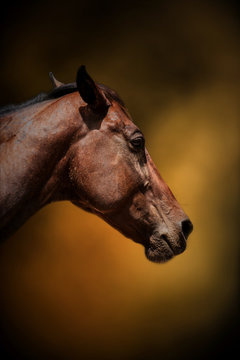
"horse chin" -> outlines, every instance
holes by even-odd
[[[172,248],[169,243],[164,236],[158,237],[160,238],[155,238],[155,236],[151,236],[149,240],[148,244],[145,244],[145,254],[148,260],[152,262],[159,263],[163,263],[168,261],[169,260],[175,256],[174,252]]]
[[[155,246],[149,245],[150,246],[145,246],[145,254],[148,260],[149,260],[152,262],[158,263],[162,263],[166,262],[171,259],[174,255],[173,251],[167,246],[163,246],[159,244],[159,246]]]

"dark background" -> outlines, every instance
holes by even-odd
[[[146,135],[148,149],[164,178],[194,223],[194,230],[185,253],[163,265],[152,264],[145,259],[142,248],[119,234],[101,220],[82,211],[67,202],[50,205],[31,218],[14,236],[0,247],[0,328],[2,357],[8,359],[124,359],[128,360],[187,359],[207,359],[222,355],[231,360],[238,340],[238,277],[239,229],[237,214],[239,207],[239,44],[239,9],[237,1],[146,1],[132,2],[62,1],[54,2],[42,0],[33,2],[12,2],[1,5],[1,104],[22,102],[43,91],[50,91],[51,85],[48,75],[49,70],[62,82],[73,82],[79,65],[85,64],[93,78],[117,90],[127,105],[134,120]]]

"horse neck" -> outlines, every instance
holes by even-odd
[[[81,119],[78,111],[79,105],[79,96],[76,92],[57,99],[38,104],[25,108],[18,112],[7,114],[1,120],[0,153],[1,168],[0,177],[1,186],[0,193],[0,217],[3,236],[8,236],[24,223],[30,216],[47,203],[53,200],[54,194],[59,186],[59,178],[62,174],[66,164],[67,158],[66,154],[70,143],[75,133],[79,128],[81,123]]]

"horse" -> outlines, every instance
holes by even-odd
[[[59,82],[50,72],[50,77],[53,83],[53,89],[48,93],[41,93],[37,97],[19,105],[6,106],[0,110],[0,158],[1,164],[0,181],[0,227],[1,239],[7,239],[34,214],[41,208],[54,201],[68,200],[79,207],[100,217],[128,238],[143,245],[147,259],[160,263],[165,262],[184,251],[186,247],[186,241],[193,228],[192,223],[179,204],[171,191],[160,175],[146,148],[143,134],[133,122],[124,103],[116,92],[108,87],[93,81],[83,64],[78,70],[75,83],[65,84]]]

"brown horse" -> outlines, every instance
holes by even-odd
[[[77,74],[76,83],[65,85],[59,82],[50,74],[55,88],[48,94],[41,94],[36,98],[17,106],[7,106],[0,111],[0,152],[1,166],[0,179],[1,237],[6,238],[12,234],[32,215],[48,203],[61,200],[69,200],[81,208],[99,216],[127,237],[144,245],[147,259],[157,262],[163,262],[184,251],[187,237],[192,232],[192,224],[159,174],[151,158],[146,149],[143,134],[133,122],[124,104],[116,92],[103,85],[95,83],[87,73],[84,66],[81,66]]]

